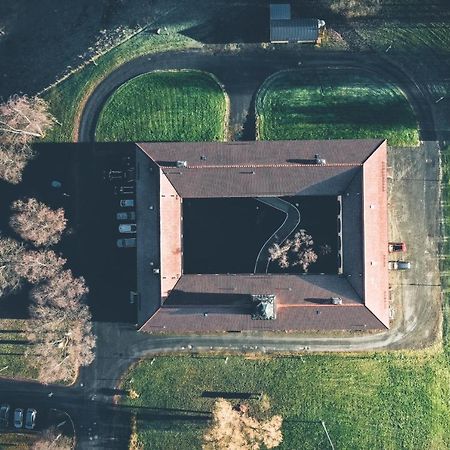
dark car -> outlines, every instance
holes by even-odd
[[[389,242],[388,246],[388,250],[390,253],[401,252],[406,252],[406,246],[405,242]]]
[[[9,423],[9,417],[10,409],[10,405],[6,404],[2,404],[0,408],[0,426],[7,427],[8,427]]]
[[[35,428],[35,424],[37,412],[35,409],[31,408],[27,409],[25,421],[25,428],[31,430]]]
[[[19,408],[16,408],[14,412],[14,427],[17,428],[22,428],[23,424],[23,409]]]

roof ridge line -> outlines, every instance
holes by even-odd
[[[207,169],[230,168],[284,168],[307,167],[311,167],[309,168],[318,167],[359,167],[363,166],[363,163],[327,163],[325,164],[240,164],[218,165],[189,165],[181,169]],[[159,167],[162,169],[177,169],[177,167],[160,165]]]

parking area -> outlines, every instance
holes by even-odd
[[[407,247],[406,252],[390,253],[390,260],[411,262],[411,268],[406,270],[391,270],[389,275],[392,323],[391,328],[397,328],[405,337],[400,346],[413,348],[424,347],[431,344],[438,338],[441,320],[441,296],[439,262],[440,227],[439,168],[439,153],[438,144],[433,141],[426,141],[418,148],[390,148],[388,154],[388,163],[389,241],[405,242]]]
[[[24,195],[34,195],[54,207],[64,207],[68,221],[68,229],[60,244],[55,249],[68,259],[67,266],[78,276],[83,276],[89,289],[88,301],[95,321],[115,321],[136,323],[136,314],[134,300],[130,295],[136,288],[136,239],[134,161],[135,157],[133,144],[47,144],[38,147],[39,156],[31,165],[30,170],[33,174],[33,180],[24,179],[25,188],[30,187]]]

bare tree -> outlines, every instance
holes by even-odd
[[[54,427],[52,427],[43,431],[40,436],[34,443],[31,448],[31,450],[70,450],[72,447],[72,439],[66,436],[65,436]]]
[[[291,250],[293,254],[293,258],[294,260],[292,264],[293,266],[300,265],[304,271],[307,272],[309,265],[317,261],[318,257],[312,247],[314,243],[311,235],[307,234],[305,230],[301,229],[299,232],[295,233]]]
[[[289,265],[288,254],[291,247],[290,242],[291,241],[287,241],[284,245],[281,246],[276,243],[269,249],[270,259],[273,261],[277,261],[281,268],[288,268],[290,264]]]
[[[15,212],[10,219],[10,225],[23,239],[31,241],[36,246],[47,246],[57,243],[61,238],[63,232],[66,227],[67,220],[64,215],[64,210],[61,208],[54,210],[50,208],[46,205],[33,198],[29,198],[25,200],[18,200],[13,203],[11,208]]]
[[[28,250],[21,253],[20,258],[17,258],[16,263],[16,272],[30,283],[34,284],[56,276],[62,269],[67,260],[50,250]]]
[[[84,278],[81,277],[75,278],[70,270],[66,270],[59,272],[44,283],[35,287],[31,291],[31,297],[35,303],[42,305],[49,304],[49,305],[63,309],[67,307],[76,308],[79,303],[83,301],[88,292],[88,288],[86,287]]]
[[[213,420],[211,425],[204,435],[204,439],[203,450],[259,450],[262,444],[267,448],[276,448],[282,441],[282,435],[281,430],[282,420],[281,416],[277,415],[265,420],[259,420],[249,416],[241,410],[237,410],[232,407],[231,403],[223,399],[218,399],[213,408]]]
[[[27,353],[31,357],[31,362],[39,371],[39,381],[46,383],[72,380],[76,375],[80,367],[88,365],[94,360],[95,337],[92,331],[91,315],[87,306],[81,302],[88,291],[83,278],[74,278],[70,270],[66,270],[59,273],[31,291],[31,296],[35,303],[30,309],[30,313],[33,320],[29,325],[29,339],[35,344]]]
[[[305,230],[302,229],[295,233],[293,239],[286,240],[282,246],[275,243],[269,250],[269,257],[271,261],[276,261],[281,268],[287,268],[291,266],[301,266],[306,273],[311,264],[317,261],[318,257],[313,248],[314,242],[311,235],[307,234]]]
[[[25,250],[21,244],[14,240],[9,238],[0,237],[0,297],[6,296],[20,287],[21,283],[21,275],[17,272],[18,263],[21,259]]]
[[[31,97],[14,95],[8,101],[0,105],[0,130],[2,142],[11,142],[15,143],[20,142],[31,142],[33,139],[45,137],[46,132],[51,126],[53,122],[53,118],[49,111],[49,106],[44,100],[38,97]]]
[[[23,171],[26,165],[34,156],[34,152],[31,147],[31,141],[44,137],[54,120],[49,111],[48,105],[44,100],[37,97],[30,98],[26,96],[13,96],[6,102],[0,105],[0,178],[11,183],[16,184],[21,181]]]
[[[34,156],[34,152],[28,143],[5,143],[0,141],[0,178],[12,184],[18,184],[22,179],[23,172],[27,164]]]

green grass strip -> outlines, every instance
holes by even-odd
[[[450,372],[442,353],[433,350],[401,353],[375,353],[352,355],[305,355],[301,358],[289,357],[250,359],[238,356],[229,357],[226,363],[224,357],[157,357],[153,363],[145,361],[136,366],[124,379],[123,389],[132,389],[139,394],[139,398],[124,400],[127,405],[138,407],[137,411],[144,413],[138,423],[139,440],[145,448],[157,450],[170,448],[185,449],[201,448],[201,437],[207,425],[207,421],[199,419],[211,410],[214,399],[204,396],[204,392],[267,393],[271,399],[273,414],[281,414],[284,419],[283,430],[284,440],[280,450],[329,448],[319,420],[325,421],[336,448],[355,449],[447,449],[450,444],[448,425],[450,418],[448,399],[450,394]],[[256,401],[250,399],[250,410]]]
[[[44,97],[50,104],[52,113],[61,125],[55,125],[44,140],[50,142],[72,142],[77,140],[78,125],[86,100],[100,83],[105,78],[121,65],[142,55],[155,53],[178,49],[198,47],[199,43],[181,34],[177,33],[178,29],[173,26],[168,26],[167,34],[159,36],[143,32],[108,52],[97,60],[95,64],[90,64],[47,92]]]
[[[334,139],[387,138],[390,146],[416,146],[420,143],[415,116],[405,97],[397,87],[370,76],[346,69],[331,69],[321,70],[307,69],[303,70],[282,72],[268,79],[261,89],[256,102],[259,139],[267,140],[296,139]]]
[[[109,98],[100,115],[96,133],[96,141],[205,141],[224,140],[226,133],[226,98],[224,92],[216,81],[211,75],[197,71],[167,71],[165,72],[153,72],[136,77],[123,85]]]

